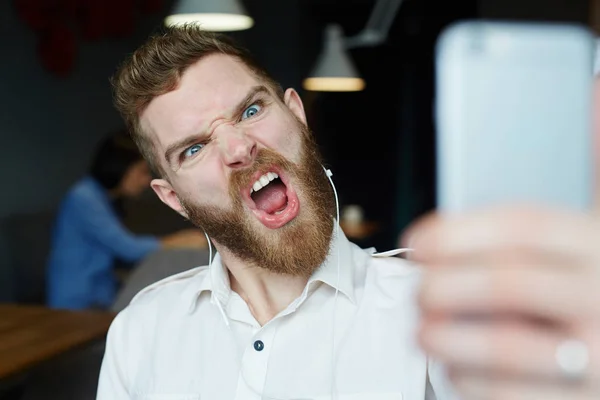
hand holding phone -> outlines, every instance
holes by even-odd
[[[403,242],[415,248],[412,258],[426,269],[419,297],[422,313],[421,343],[426,352],[449,368],[454,386],[462,399],[600,399],[600,217],[587,212],[592,204],[593,175],[591,122],[593,37],[585,30],[576,26],[469,22],[452,27],[443,34],[437,52],[438,206],[441,212],[416,223],[406,234]],[[531,206],[507,206],[526,202]]]

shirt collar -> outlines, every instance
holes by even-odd
[[[310,291],[315,283],[322,282],[333,288],[338,290],[348,297],[349,300],[355,303],[354,278],[354,273],[355,269],[352,249],[352,245],[348,240],[340,228],[336,226],[327,259],[315,272],[309,279],[306,289]]]
[[[337,224],[332,237],[329,253],[326,259],[310,278],[299,300],[303,300],[311,291],[315,290],[319,283],[324,283],[344,294],[351,302],[355,304],[354,275],[355,270],[352,245]],[[221,309],[225,308],[231,294],[230,280],[226,268],[222,263],[220,254],[217,252],[210,266],[208,274],[202,274],[192,281],[188,290],[183,294],[190,313],[194,310],[199,297],[205,291],[211,291],[211,302],[218,302]]]

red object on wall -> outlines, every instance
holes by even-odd
[[[97,40],[105,36],[107,20],[107,9],[105,1],[91,0],[81,0],[81,10],[78,21],[84,39],[89,40]]]
[[[45,29],[49,27],[52,21],[52,12],[59,0],[48,0],[44,2],[37,0],[15,0],[15,8],[20,18],[31,28],[35,30]]]
[[[69,75],[72,71],[75,64],[75,60],[77,53],[76,37],[72,30],[65,25],[59,25],[57,24],[49,28],[46,32],[40,39],[38,43],[38,54],[45,68],[56,75],[62,77]]]
[[[61,4],[61,7],[63,15],[63,19],[67,21],[71,21],[76,19],[81,6],[81,0],[60,0]]]
[[[47,29],[59,21],[69,21],[76,17],[81,1],[82,0],[15,0],[15,6],[17,13],[22,20],[26,22],[29,27],[36,31]]]
[[[77,46],[77,38],[71,26],[78,27],[84,39],[91,40],[97,40],[107,37],[124,37],[134,32],[137,7],[140,7],[143,14],[155,13],[162,9],[164,0],[14,0],[17,14],[38,36],[38,53],[43,65],[54,74],[61,76],[66,76],[72,71],[78,51]]]
[[[135,10],[136,0],[105,0],[106,8],[106,23],[105,30],[108,36],[115,37],[124,37],[133,33],[135,21]]]

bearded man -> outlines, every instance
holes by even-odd
[[[452,398],[440,368],[426,357],[414,340],[419,316],[415,296],[420,272],[406,260],[363,250],[348,241],[337,225],[335,195],[308,126],[301,98],[292,88],[285,91],[244,50],[226,38],[191,26],[172,28],[151,38],[122,65],[113,81],[116,104],[144,156],[159,177],[150,183],[160,200],[205,231],[218,251],[211,264],[168,278],[142,290],[116,318],[110,329],[98,389],[99,400],[150,399],[396,399],[415,400]]]

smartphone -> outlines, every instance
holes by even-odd
[[[435,104],[437,191],[437,208],[443,212],[458,212],[486,206],[508,203],[538,204],[585,210],[591,207],[594,188],[592,133],[592,93],[595,38],[586,28],[567,24],[478,21],[466,21],[451,26],[442,32],[436,44],[435,66],[436,92]]]

